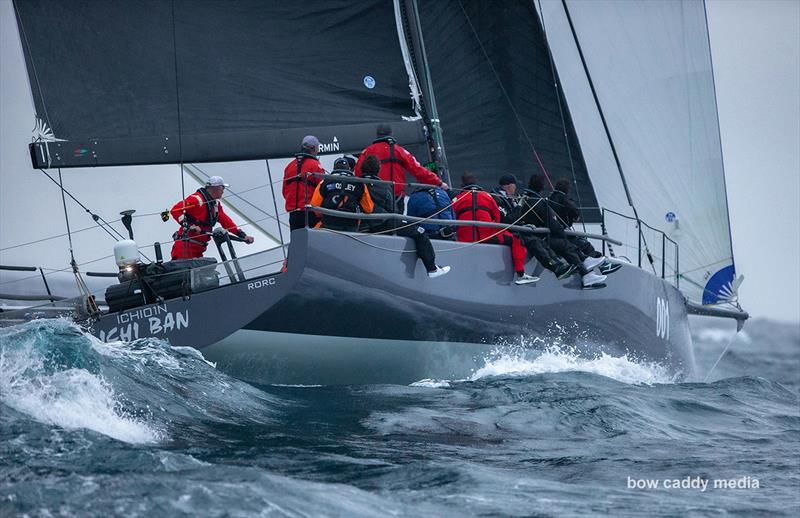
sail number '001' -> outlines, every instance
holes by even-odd
[[[669,304],[667,300],[657,296],[656,307],[656,332],[657,336],[665,340],[669,340]]]

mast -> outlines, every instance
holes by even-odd
[[[641,228],[641,222],[635,205],[632,199],[621,163],[602,108],[589,70],[567,5],[566,0],[561,0],[572,35],[591,91],[592,95],[603,125],[605,133],[611,149],[615,163],[623,185],[627,200],[633,211],[639,230],[639,235],[643,242],[647,257],[655,272],[654,261],[643,235]]]
[[[428,102],[421,102],[422,115],[429,132],[430,152],[440,171],[442,176],[448,184],[452,185],[444,144],[440,122],[435,100],[419,17],[419,13],[416,0],[400,0],[400,9],[407,26],[407,35],[411,44],[410,55],[415,71],[419,70],[423,93]]]

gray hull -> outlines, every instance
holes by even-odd
[[[407,383],[426,378],[463,379],[482,366],[498,344],[549,344],[555,342],[576,346],[584,355],[603,353],[662,363],[677,373],[690,374],[695,366],[683,295],[668,283],[636,267],[625,266],[608,278],[608,288],[582,291],[578,275],[561,282],[531,260],[526,268],[542,277],[536,285],[515,286],[509,249],[503,246],[434,241],[438,263],[452,266],[450,274],[429,280],[409,239],[386,236],[335,233],[323,230],[293,231],[288,271],[294,278],[269,294],[275,298],[263,312],[232,335],[201,348],[206,357],[227,373],[252,382],[298,384]]]

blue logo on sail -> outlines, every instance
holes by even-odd
[[[373,89],[375,87],[376,83],[375,79],[372,76],[368,75],[364,77],[363,82],[365,86],[369,89]]]
[[[712,304],[729,300],[735,295],[733,285],[735,278],[735,269],[733,263],[721,269],[712,275],[708,280],[704,288],[702,300],[702,304]]]

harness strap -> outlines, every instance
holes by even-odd
[[[480,205],[473,205],[473,207],[467,207],[457,210],[457,216],[469,212],[475,213],[480,210],[487,212],[491,217],[491,209],[487,207]]]
[[[297,176],[289,181],[297,182],[295,197],[295,203],[297,204],[299,201],[299,196],[300,184],[303,180],[302,175],[302,167],[305,156],[301,155],[297,155],[296,160],[297,167],[296,168],[296,172]],[[304,200],[303,207],[308,203],[308,200]]]

